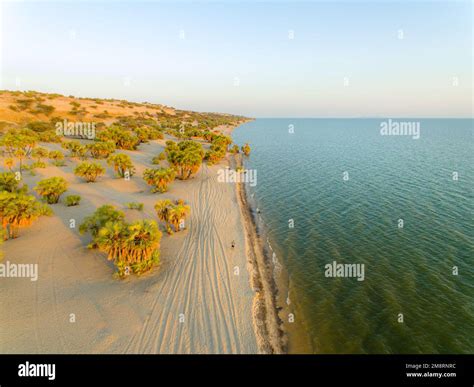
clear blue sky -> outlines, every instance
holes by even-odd
[[[472,116],[472,6],[471,2],[329,2],[190,2],[50,2],[7,2],[2,5],[2,88],[56,92],[68,95],[114,98],[161,103],[185,109],[225,112],[261,117],[376,116]],[[294,31],[294,39],[289,38],[289,30]],[[403,30],[403,40],[398,37]]]

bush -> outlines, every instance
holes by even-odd
[[[37,121],[32,121],[27,124],[26,127],[27,128],[36,132],[43,132],[51,130],[54,130],[54,125],[51,124],[51,122]]]
[[[35,191],[46,200],[48,204],[53,204],[58,203],[60,196],[67,190],[68,184],[64,178],[60,177],[54,177],[46,179],[40,181],[35,188]]]
[[[43,142],[52,143],[59,143],[63,140],[62,139],[61,137],[57,135],[55,130],[51,130],[47,131],[38,133],[38,135],[39,141]]]
[[[35,108],[35,109],[32,110],[31,113],[36,114],[44,114],[48,116],[55,110],[55,107],[50,105],[46,105],[44,104],[38,103]]]
[[[114,143],[109,141],[99,141],[92,144],[89,144],[87,147],[93,158],[100,159],[109,157],[115,150],[116,148]]]
[[[162,192],[160,193],[166,192],[170,183],[174,181],[175,177],[175,171],[171,168],[160,168],[158,169],[146,169],[143,174],[143,178],[147,184],[153,186],[152,192]]]
[[[111,154],[107,160],[108,164],[113,166],[116,174],[121,177],[125,177],[125,176],[128,171],[128,177],[132,177],[135,172],[135,169],[131,160],[129,156],[125,154]]]
[[[114,143],[117,149],[131,150],[135,150],[140,143],[140,139],[129,131],[121,127],[113,125],[98,134],[97,138],[103,141],[109,141]]]
[[[75,141],[70,141],[62,143],[62,147],[70,151],[70,156],[73,157],[77,157],[84,158],[86,154],[87,150],[87,147],[83,145],[78,141],[74,140]]]
[[[110,205],[103,205],[96,210],[93,214],[85,218],[83,222],[79,228],[79,232],[82,234],[89,232],[94,239],[100,230],[106,223],[111,222],[119,222],[123,221],[125,216],[123,212],[116,210],[114,206]],[[92,248],[97,246],[93,243],[88,246]]]
[[[4,232],[4,238],[6,239],[18,237],[19,228],[28,226],[41,216],[49,216],[52,212],[48,206],[37,201],[35,197],[27,194],[17,192],[11,193],[3,190],[0,194],[0,217]]]
[[[0,191],[6,191],[11,193],[20,191],[19,190],[19,179],[18,179],[16,174],[12,172],[0,172]],[[26,186],[25,185],[23,191],[24,191],[28,190]]]
[[[185,180],[191,177],[200,167],[204,153],[201,144],[193,141],[186,140],[177,144],[172,141],[167,141],[165,151],[167,155],[168,161],[175,169],[177,173],[177,177],[180,179]]]
[[[48,157],[54,161],[51,163],[57,166],[63,166],[65,165],[63,159],[64,161],[64,155],[62,152],[55,150],[49,152]]]
[[[31,169],[40,168],[46,168],[46,163],[42,161],[37,161],[31,164]]]
[[[83,162],[76,167],[74,171],[74,174],[78,176],[82,177],[88,182],[95,182],[98,176],[103,175],[105,172],[105,168],[100,165],[99,163],[95,163]]]
[[[117,269],[117,274],[119,278],[123,278],[132,273],[138,274],[138,275],[150,270],[153,266],[159,263],[159,251],[162,234],[159,230],[158,226],[154,220],[140,220],[129,224],[122,221],[116,222],[108,222],[99,231],[94,241],[100,250],[107,253],[107,259],[113,261]]]
[[[44,158],[46,158],[49,156],[49,152],[47,149],[40,147],[33,149],[32,153],[32,157],[38,161],[36,162],[42,162],[40,161]]]
[[[189,205],[185,205],[183,200],[177,200],[174,204],[171,200],[165,199],[157,202],[154,207],[157,214],[158,218],[166,223],[167,232],[170,234],[173,232],[171,225],[174,227],[174,231],[177,232],[184,229],[184,224],[185,218],[189,215],[191,210]]]
[[[131,203],[126,203],[126,207],[130,209],[138,210],[139,211],[143,211],[144,205],[143,203],[133,202],[129,202]]]
[[[81,197],[78,195],[68,195],[66,198],[66,205],[69,206],[75,206],[79,204],[81,200]]]
[[[160,164],[160,162],[166,159],[166,154],[165,152],[161,152],[160,154],[152,158],[152,164]]]

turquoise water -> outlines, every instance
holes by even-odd
[[[420,119],[420,139],[407,136],[381,136],[380,128],[381,119],[258,119],[236,129],[233,136],[237,143],[249,142],[253,150],[245,166],[257,170],[258,184],[248,189],[261,213],[261,220],[272,247],[287,273],[290,304],[284,314],[293,313],[295,322],[286,324],[290,339],[290,352],[337,353],[474,353],[474,296],[473,177],[473,119]],[[330,278],[325,276],[325,265],[334,262],[365,264],[365,280],[359,281],[355,278]],[[294,228],[289,228],[289,219],[294,219]],[[458,172],[458,180],[453,180],[453,172]],[[458,268],[458,275],[453,275],[453,266]],[[416,119],[396,119],[400,121],[416,121]],[[294,133],[289,133],[289,125],[293,125]],[[403,219],[403,228],[399,228],[399,219]],[[350,179],[343,180],[345,171]]]

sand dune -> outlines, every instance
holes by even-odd
[[[67,161],[67,167],[52,167],[37,170],[38,176],[25,176],[25,180],[31,188],[42,178],[50,176],[63,176],[71,183],[67,194],[77,193],[83,197],[78,207],[67,207],[62,203],[52,205],[55,215],[49,218],[42,218],[31,227],[22,231],[18,239],[4,243],[5,260],[17,263],[39,263],[39,279],[35,282],[25,279],[3,279],[0,283],[0,352],[5,353],[258,353],[258,348],[252,323],[252,303],[254,292],[250,287],[245,251],[245,238],[234,184],[217,183],[217,170],[225,165],[208,166],[203,165],[195,178],[188,181],[176,181],[166,194],[152,194],[141,177],[142,171],[151,165],[151,158],[163,149],[163,140],[140,145],[140,151],[128,152],[135,164],[138,173],[129,182],[111,177],[110,172],[95,183],[85,183],[73,175],[74,161]],[[160,266],[144,276],[121,281],[112,278],[113,267],[100,252],[86,249],[88,238],[79,235],[78,227],[83,218],[107,202],[121,208],[129,219],[144,218],[156,218],[153,208],[154,203],[161,198],[181,198],[190,204],[192,211],[185,231],[171,236],[163,235]],[[132,201],[144,203],[144,211],[123,210],[123,204]],[[70,219],[76,219],[76,229],[70,229]],[[231,240],[236,240],[236,248],[231,248]],[[237,266],[240,274],[234,274]]]

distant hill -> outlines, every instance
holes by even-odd
[[[65,96],[58,94],[51,94],[33,91],[5,91],[0,91],[0,130],[11,127],[22,127],[32,122],[53,123],[59,120],[80,121],[102,123],[107,126],[121,119],[127,118],[153,121],[159,124],[176,128],[181,125],[197,127],[201,129],[212,129],[220,125],[232,125],[243,120],[244,117],[227,114],[211,113],[202,113],[179,110],[164,105],[147,103],[137,103],[124,100],[92,98],[80,98],[72,96]]]

